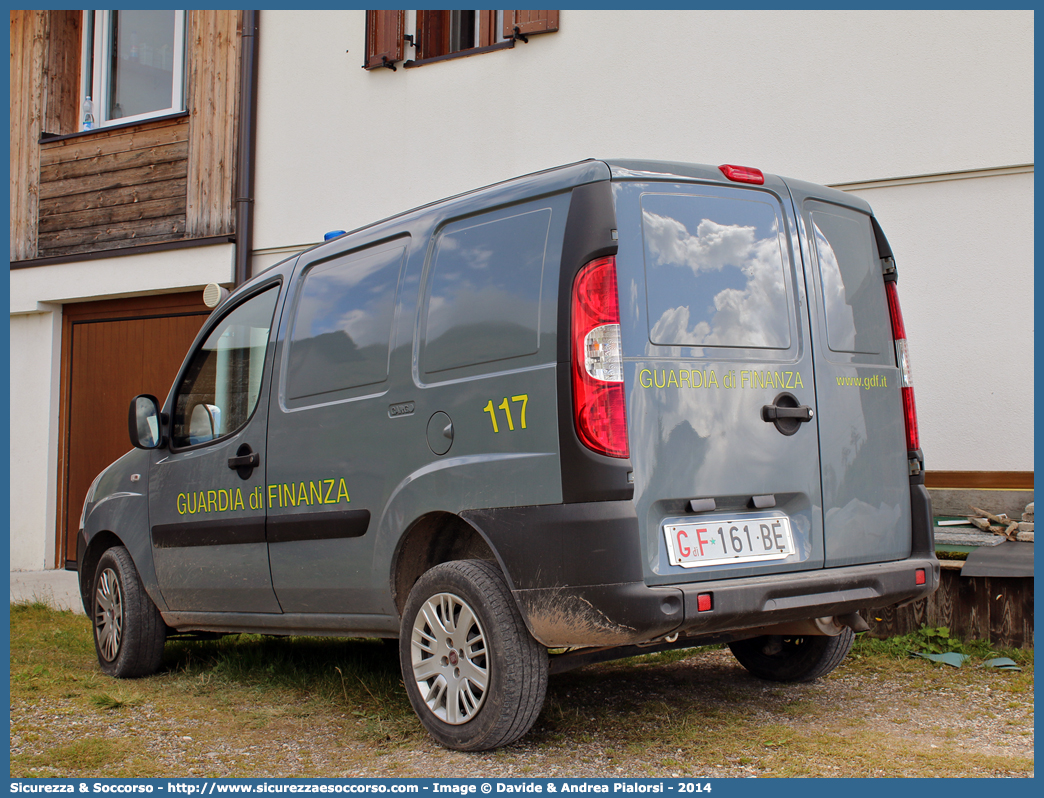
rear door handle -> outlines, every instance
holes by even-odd
[[[770,422],[779,419],[796,419],[801,422],[806,422],[811,420],[814,415],[814,411],[808,406],[803,405],[796,407],[785,407],[773,405],[767,405],[762,407],[761,414],[763,421]]]
[[[777,430],[785,436],[795,435],[802,423],[811,421],[814,416],[814,410],[809,406],[800,404],[797,398],[792,394],[785,392],[776,396],[772,404],[766,405],[761,408],[761,417],[763,421],[774,424]]]

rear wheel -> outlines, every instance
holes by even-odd
[[[487,750],[513,743],[530,729],[543,706],[548,676],[547,652],[530,636],[499,570],[487,561],[473,560],[442,563],[423,574],[411,591],[404,611],[400,641],[400,661],[408,696],[423,725],[439,743],[448,748],[469,751]]]
[[[145,591],[129,553],[122,547],[115,547],[106,551],[99,560],[94,579],[91,603],[96,651],[102,671],[111,676],[122,678],[134,678],[155,673],[160,667],[167,629],[158,610]]]
[[[783,682],[809,682],[821,677],[835,669],[843,660],[851,649],[854,639],[853,631],[846,627],[838,636],[763,636],[730,643],[729,647],[736,658],[749,672],[762,679]]]

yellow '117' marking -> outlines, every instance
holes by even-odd
[[[520,429],[526,429],[526,409],[528,401],[528,395],[524,394],[511,397],[511,403],[521,402],[522,404],[520,415]],[[496,409],[503,410],[506,417],[509,431],[514,431],[514,425],[510,407],[507,396]],[[489,412],[494,433],[499,433],[499,427],[497,421],[495,409],[491,399],[484,408],[484,412]]]

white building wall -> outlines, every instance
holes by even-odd
[[[1033,16],[1032,11],[827,12],[561,11],[560,30],[507,50],[396,71],[362,69],[366,19],[363,11],[261,12],[255,266],[267,265],[337,229],[351,229],[412,207],[513,176],[589,157],[626,157],[753,165],[775,173],[831,185],[1022,167],[1025,174],[932,182],[900,180],[890,187],[858,190],[874,207],[898,255],[902,301],[913,352],[922,440],[930,470],[1032,470]],[[995,376],[1024,386],[1014,391],[991,381]]]
[[[748,164],[773,172],[826,184],[1031,163],[1033,159],[1033,12],[855,12],[561,11],[561,29],[511,49],[407,69],[362,70],[365,14],[358,11],[261,12],[257,185],[255,248],[262,249],[319,241],[324,230],[352,228],[423,203],[520,174],[590,157],[623,157]]]
[[[10,278],[11,314],[37,311],[41,304],[89,301],[200,289],[212,282],[227,284],[233,281],[234,267],[234,245],[220,244],[57,264],[12,270]]]
[[[10,327],[10,435],[10,553],[12,570],[35,570],[53,567],[55,547],[58,394],[61,337],[61,317],[59,307],[50,311],[12,316]]]

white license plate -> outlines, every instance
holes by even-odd
[[[736,563],[784,559],[795,551],[792,531],[787,517],[775,516],[760,518],[747,518],[740,520],[710,520],[700,523],[666,523],[663,528],[671,564],[688,568]]]

